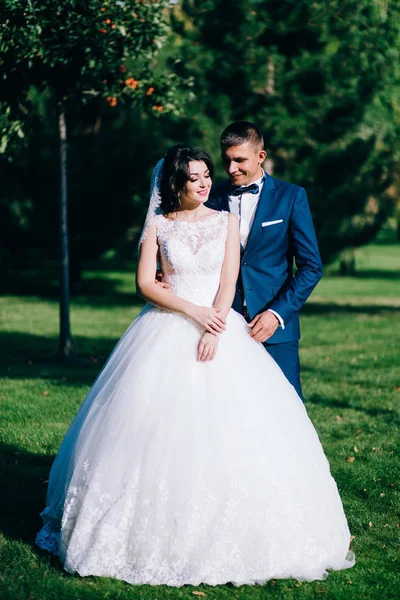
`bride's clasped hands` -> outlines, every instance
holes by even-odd
[[[200,362],[210,361],[214,359],[218,348],[218,335],[222,333],[226,330],[226,321],[223,316],[223,308],[213,308],[195,305],[189,303],[186,311],[186,315],[199,325],[204,331],[199,341],[197,349],[197,360]],[[155,281],[159,286],[172,294],[174,293],[168,284],[161,281]]]
[[[199,325],[205,329],[203,334],[200,339],[197,349],[197,361],[202,362],[210,361],[214,359],[218,348],[218,334],[223,333],[226,329],[226,322],[222,317],[222,309],[218,308],[199,307],[194,305],[193,315],[192,317]]]
[[[222,317],[221,313],[222,309],[220,308],[212,308],[200,306],[193,304],[187,308],[187,316],[194,320],[203,329],[212,334],[222,333],[226,328],[225,320]]]

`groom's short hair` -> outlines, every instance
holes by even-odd
[[[257,126],[250,122],[246,121],[239,121],[230,124],[221,134],[220,141],[221,151],[225,151],[229,148],[237,146],[249,142],[258,150],[264,149],[264,141],[262,133]]]

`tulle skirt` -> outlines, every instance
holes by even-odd
[[[350,535],[338,490],[316,432],[298,395],[263,347],[249,337],[245,320],[232,310],[227,317],[227,331],[220,337],[218,351],[214,361],[202,363],[196,360],[200,331],[192,321],[178,314],[147,306],[123,335],[83,403],[65,437],[50,474],[47,505],[42,514],[44,525],[35,542],[41,547],[58,554],[66,570],[84,575],[112,576],[134,584],[164,584],[172,586],[233,583],[237,585],[262,583],[272,578],[324,579],[328,569],[340,570],[354,565],[354,556],[349,551]]]

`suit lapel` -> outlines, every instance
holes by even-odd
[[[263,186],[257,206],[253,222],[247,241],[243,256],[251,253],[252,248],[257,236],[262,230],[262,223],[268,220],[268,216],[274,206],[275,185],[274,180],[271,176],[267,175],[267,178]]]

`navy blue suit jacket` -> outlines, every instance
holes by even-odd
[[[267,343],[281,343],[300,339],[300,328],[298,312],[322,276],[322,266],[315,232],[305,190],[298,186],[275,179],[267,175],[261,192],[254,219],[245,249],[241,252],[241,266],[233,308],[238,312],[243,314],[243,302],[245,298],[250,319],[269,308],[277,312],[284,320],[285,328],[279,327]],[[229,199],[230,183],[228,181],[213,188],[207,205],[217,210],[229,210]],[[293,276],[293,259],[295,260],[297,271]],[[264,225],[272,221],[281,221],[270,225]]]

